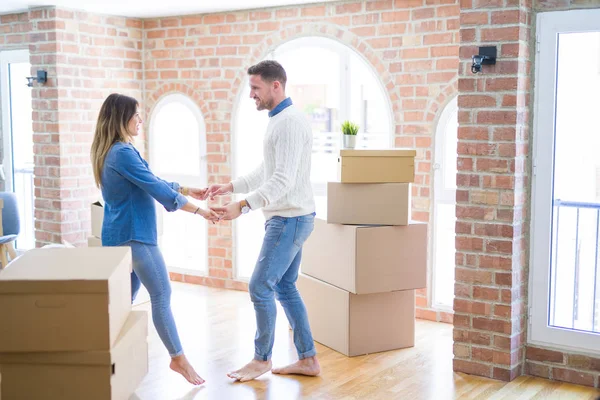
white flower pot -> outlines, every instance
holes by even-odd
[[[354,149],[356,145],[356,135],[349,135],[343,134],[343,147],[347,149]]]

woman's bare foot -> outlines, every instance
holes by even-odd
[[[285,367],[279,368],[274,368],[271,373],[278,374],[293,374],[311,376],[317,376],[320,372],[320,365],[316,357],[308,357]]]
[[[243,382],[249,381],[254,379],[260,376],[272,369],[272,363],[270,360],[266,361],[260,361],[254,359],[244,367],[236,371],[228,373],[227,376],[238,381]]]
[[[205,381],[198,375],[185,356],[186,355],[179,355],[181,356],[172,357],[170,365],[170,368],[174,371],[180,374],[189,382],[194,385],[202,385]]]

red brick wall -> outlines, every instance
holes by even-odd
[[[542,12],[547,11],[552,11],[574,9],[596,8],[600,7],[600,0],[533,0],[533,4],[536,11]]]
[[[600,388],[600,358],[593,358],[588,356],[530,346],[528,346],[526,351],[525,374],[561,381]]]
[[[461,2],[461,29],[459,95],[459,127],[457,193],[455,313],[454,318],[454,369],[458,371],[504,380],[511,380],[521,374],[524,361],[528,272],[527,257],[529,167],[528,163],[530,122],[529,108],[531,64],[530,60],[532,15],[531,5],[521,0],[493,1],[467,0]],[[499,59],[495,66],[485,67],[482,73],[474,75],[470,72],[471,58],[481,45],[497,45]]]
[[[231,177],[231,124],[236,97],[246,78],[246,68],[264,57],[273,48],[287,40],[308,35],[328,37],[342,42],[364,56],[381,78],[393,106],[396,146],[418,149],[416,182],[413,187],[413,215],[416,220],[429,221],[430,217],[432,142],[436,119],[444,106],[457,92],[458,39],[459,9],[457,0],[395,0],[361,1],[216,14],[144,20],[144,49],[146,116],[150,115],[156,102],[167,93],[181,91],[193,98],[203,112],[206,121],[209,165],[209,182],[227,182]],[[173,276],[174,278],[222,287],[245,287],[244,283],[234,282],[231,258],[234,244],[231,239],[232,226],[224,223],[210,228],[209,257],[210,278]],[[451,322],[451,314],[429,309],[426,289],[418,295],[418,317]]]
[[[36,85],[32,88],[35,167],[34,173],[35,195],[35,224],[37,244],[54,243],[64,240],[76,244],[84,244],[90,231],[90,218],[89,203],[99,195],[93,183],[89,154],[97,113],[104,98],[112,92],[117,91],[135,96],[142,102],[142,24],[140,20],[101,16],[86,13],[46,8],[15,16],[1,16],[0,32],[10,30],[11,34],[0,37],[0,50],[5,49],[9,43],[11,47],[29,47],[32,70],[42,69],[48,71],[48,82],[44,86]],[[142,137],[141,148],[145,145]]]
[[[29,12],[33,27],[30,51],[32,66],[47,69],[51,80],[45,87],[34,89],[34,121],[36,165],[35,175],[36,195],[36,240],[41,243],[63,240],[78,244],[84,243],[90,230],[89,217],[89,202],[97,196],[89,160],[89,151],[98,110],[104,98],[113,91],[125,92],[141,99],[142,59],[141,54],[142,42],[141,21],[101,16],[81,12],[48,9]]]

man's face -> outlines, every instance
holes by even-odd
[[[265,109],[270,110],[273,108],[273,91],[278,82],[267,82],[262,79],[260,75],[250,75],[249,81],[250,87],[250,96],[255,102],[258,111]]]

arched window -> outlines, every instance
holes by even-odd
[[[457,101],[455,97],[443,110],[436,129],[433,175],[434,189],[433,195],[434,201],[432,236],[433,240],[432,253],[433,289],[432,305],[436,308],[448,309],[452,310],[454,294],[455,248],[455,224],[457,157],[457,148],[458,112]]]
[[[286,93],[297,107],[305,112],[313,127],[313,146],[311,179],[317,207],[317,218],[326,218],[326,182],[335,180],[337,173],[337,154],[342,145],[340,126],[343,121],[350,120],[361,126],[356,148],[390,148],[393,143],[392,117],[390,104],[381,82],[371,67],[352,49],[334,40],[320,37],[305,37],[290,41],[278,47],[265,58],[280,61],[287,74]],[[234,177],[245,175],[262,161],[262,143],[268,120],[267,111],[257,112],[253,101],[249,99],[249,88],[246,80],[236,109],[234,139]],[[235,237],[236,241],[234,259],[237,277],[244,279],[250,277],[259,253],[264,233],[264,218],[261,212],[253,212],[235,220]]]
[[[181,94],[171,94],[158,101],[150,120],[149,151],[151,168],[156,175],[169,182],[177,182],[184,186],[205,187],[207,183],[206,144],[206,127],[199,107],[188,97]],[[167,212],[161,205],[157,205],[157,210],[162,221],[164,233],[159,238],[160,246],[170,271],[191,274],[205,274],[207,270],[207,224],[205,220],[183,212]]]

